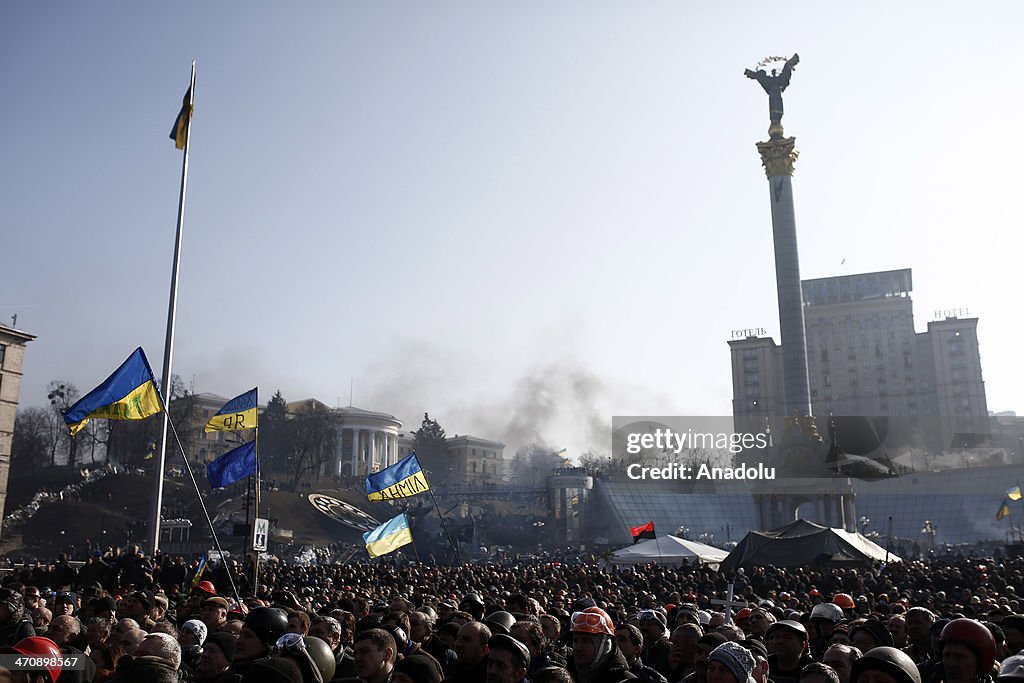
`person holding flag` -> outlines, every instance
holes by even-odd
[[[429,492],[435,509],[438,514],[443,529],[457,561],[459,556],[458,549],[453,540],[424,473],[414,451],[403,459],[379,472],[368,476],[364,483],[364,489],[369,501],[386,501],[413,496],[425,492]]]

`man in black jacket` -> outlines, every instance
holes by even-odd
[[[597,607],[590,607],[571,615],[570,622],[573,655],[568,667],[570,673],[576,683],[619,683],[625,680],[635,680],[636,676],[629,672],[627,662],[615,642],[614,624],[605,611]]]

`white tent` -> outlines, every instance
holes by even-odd
[[[669,535],[664,537],[646,540],[619,550],[614,553],[610,561],[615,565],[627,565],[653,563],[668,565],[681,565],[684,561],[691,565],[697,562],[704,564],[718,564],[727,556],[728,552],[708,545]]]

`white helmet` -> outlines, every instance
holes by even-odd
[[[1024,679],[1024,656],[1018,654],[1006,658],[1001,664],[998,675],[998,681],[1005,678]]]
[[[843,610],[837,605],[833,603],[819,603],[813,607],[810,615],[810,619],[823,619],[837,623],[843,621],[845,617]]]

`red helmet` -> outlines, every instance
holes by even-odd
[[[53,641],[47,638],[39,636],[32,636],[23,639],[13,646],[14,651],[27,656],[44,658],[51,662],[50,666],[45,670],[51,683],[56,683],[62,669],[61,664],[62,654],[58,645]]]
[[[604,634],[614,637],[615,633],[614,628],[614,624],[608,615],[603,609],[596,607],[589,607],[580,612],[576,612],[571,615],[571,632],[578,632],[596,634]]]
[[[735,616],[735,620],[749,619],[751,613],[751,609],[746,607],[740,609]]]
[[[856,606],[855,602],[851,595],[844,593],[838,593],[833,597],[832,602],[844,610],[854,610]]]
[[[977,674],[987,673],[992,669],[996,653],[996,644],[990,631],[981,622],[967,618],[959,618],[951,621],[943,628],[940,637],[940,651],[948,643],[958,643],[965,646],[972,651],[975,656],[977,665]]]
[[[212,595],[216,595],[216,591],[214,585],[210,581],[204,580],[199,582],[194,586],[194,590],[199,590],[205,593]]]

